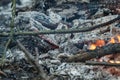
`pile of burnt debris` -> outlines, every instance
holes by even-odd
[[[16,0],[16,5],[14,21],[14,26],[15,27],[11,28],[11,20],[13,19],[13,15],[11,5],[13,5],[11,0],[0,0],[0,79],[3,80],[119,80],[120,78],[120,35],[119,37],[120,31],[120,1],[118,0]]]

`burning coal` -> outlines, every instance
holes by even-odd
[[[107,43],[105,40],[99,39],[101,40],[96,40],[95,42],[90,44],[88,48],[90,50],[94,50],[98,47],[101,47],[108,44],[120,43],[120,35],[115,35],[117,36],[113,37],[109,40],[108,41]]]
[[[116,35],[116,36],[109,38],[111,39],[107,41],[100,39],[101,40],[97,40],[93,43],[90,43],[88,49],[91,50],[95,50],[98,46],[98,48],[104,46],[108,44],[120,43],[120,35]],[[107,55],[98,59],[96,60],[100,62],[105,62],[103,61],[111,63],[112,64],[113,62],[113,64],[117,63],[115,64],[120,64],[120,54],[117,53],[112,55]]]

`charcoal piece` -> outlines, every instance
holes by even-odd
[[[56,1],[54,0],[46,0],[44,6],[45,4],[44,11],[45,11],[51,7],[55,6],[56,5]]]
[[[8,48],[10,49],[16,46],[18,44],[13,40],[9,43]]]
[[[45,53],[49,51],[51,48],[48,43],[47,43],[43,40],[36,36],[35,37],[31,36],[33,37],[30,36],[28,37],[26,37],[21,40],[22,43],[23,41],[23,43],[28,50],[32,53],[34,54],[35,50],[35,47],[39,48],[38,49],[41,53]]]
[[[11,0],[0,0],[0,6],[5,6],[12,2]],[[19,5],[21,5],[21,1],[20,0],[16,0],[16,3]]]
[[[73,16],[70,17],[66,19],[67,22],[71,22],[75,19],[78,19],[82,16],[77,13],[73,13]]]
[[[10,3],[12,1],[10,0],[0,0],[0,6],[4,6]]]
[[[84,43],[76,43],[74,44],[77,48],[82,49],[83,49],[84,45]]]

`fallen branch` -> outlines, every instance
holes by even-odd
[[[120,64],[116,63],[103,62],[90,61],[86,61],[85,64],[88,65],[95,65],[108,66],[120,66]]]
[[[0,70],[0,76],[8,77],[6,73]]]
[[[37,71],[38,71],[40,79],[41,80],[49,80],[41,65],[38,64],[38,61],[37,63],[33,57],[30,52],[28,52],[22,44],[17,40],[18,45],[19,47],[24,53],[31,65],[33,65],[36,70]]]
[[[120,14],[118,17],[113,19],[109,21],[95,26],[91,27],[86,27],[77,29],[73,29],[59,30],[47,30],[36,32],[16,32],[13,34],[14,36],[23,35],[32,35],[45,34],[61,34],[74,33],[84,32],[91,31],[97,28],[103,27],[104,26],[109,25],[120,19]],[[0,36],[9,36],[10,34],[11,33],[7,33],[3,32],[5,33],[0,33]]]
[[[94,50],[86,52],[80,52],[75,55],[70,56],[62,55],[61,55],[57,57],[61,59],[61,61],[72,62],[84,62],[93,58],[100,57],[111,54],[118,53],[120,52],[120,43],[116,43],[114,44],[109,44],[98,49],[98,48]]]

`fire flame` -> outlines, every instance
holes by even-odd
[[[120,35],[115,36],[117,37],[119,44],[120,42]]]
[[[110,43],[115,43],[115,41],[114,37],[112,37],[109,42]]]
[[[110,60],[109,63],[113,63],[120,64],[120,61],[112,60]]]
[[[89,45],[89,48],[88,48],[89,50],[95,50],[98,47],[98,48],[101,47],[107,44],[114,44],[114,43],[120,43],[120,35],[116,35],[117,36],[111,37],[111,39],[110,40],[108,40],[108,42],[105,42],[106,41],[101,39],[100,40],[96,40],[94,43],[92,43]],[[120,59],[114,56],[113,60],[110,60],[110,57],[108,55],[107,58],[103,58],[103,60],[108,60],[104,62],[108,62],[112,64],[120,64],[120,61],[117,61],[120,60]],[[102,58],[98,60],[102,60]],[[113,55],[111,55],[112,57]],[[117,60],[117,59],[119,59]],[[117,59],[116,58],[117,58]]]
[[[89,46],[89,50],[95,50],[96,48],[96,44],[92,44]]]
[[[104,40],[100,39],[101,40],[96,40],[96,42],[91,44],[90,44],[88,49],[91,50],[95,50],[97,46],[98,47],[101,47],[105,45],[106,44]],[[113,44],[114,43],[120,43],[120,35],[116,35],[116,36],[111,38],[107,43],[109,44],[109,43]],[[116,39],[117,39],[117,40],[116,41]]]
[[[97,40],[94,44],[92,44],[89,46],[89,50],[95,50],[97,46],[98,47],[101,47],[105,45],[105,41],[103,40]]]
[[[105,45],[105,41],[103,40],[97,40],[95,44],[97,45],[95,46],[101,47]]]

